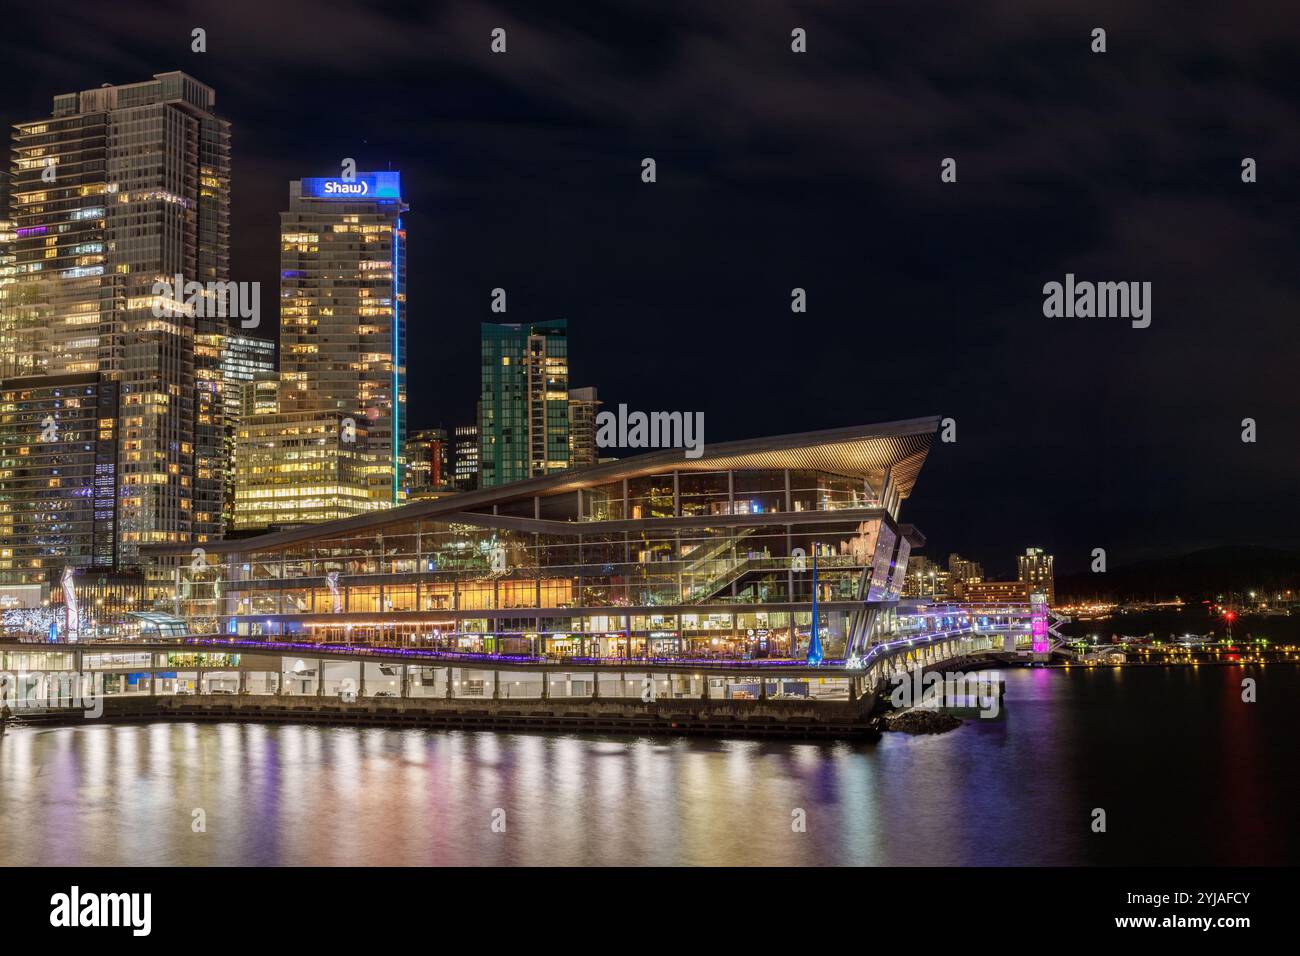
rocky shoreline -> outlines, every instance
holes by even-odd
[[[930,734],[943,733],[954,729],[962,724],[962,720],[954,716],[936,710],[922,709],[913,709],[887,714],[881,722],[883,730],[913,734]]]

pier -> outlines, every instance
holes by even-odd
[[[91,715],[116,720],[243,720],[647,734],[697,734],[818,738],[874,737],[878,699],[900,675],[939,668],[971,669],[1003,660],[1006,641],[963,628],[874,645],[862,660],[809,663],[795,660],[581,659],[547,660],[523,656],[454,654],[410,648],[343,647],[198,636],[167,643],[0,644],[1,696],[21,722],[79,719]]]

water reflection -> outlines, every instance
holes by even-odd
[[[0,743],[0,858],[7,864],[615,865],[620,864],[789,865],[849,864],[1282,863],[1294,858],[1298,838],[1292,810],[1300,796],[1290,735],[1297,725],[1297,671],[1277,666],[1249,672],[1260,682],[1259,704],[1240,703],[1241,668],[1011,670],[1004,718],[969,722],[950,734],[927,737],[888,736],[875,745],[777,743],[735,740],[613,738],[236,724],[100,725],[12,730]],[[1107,809],[1108,833],[1090,832],[1091,808]],[[204,812],[207,832],[194,832],[195,810]],[[492,831],[495,812],[504,811],[505,833]],[[804,811],[806,833],[792,827],[795,811]]]

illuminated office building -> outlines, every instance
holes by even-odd
[[[353,426],[343,413],[324,411],[283,411],[280,400],[286,385],[273,379],[245,382],[242,391],[243,404],[235,437],[235,482],[232,530],[241,532],[322,522],[370,511],[385,506],[371,496],[369,456],[365,453],[367,435],[363,426]]]
[[[457,490],[462,491],[478,490],[479,484],[479,431],[477,425],[462,425],[455,428],[454,437],[454,484]]]
[[[224,527],[234,528],[235,488],[236,484],[234,464],[237,430],[242,417],[245,384],[256,381],[272,381],[276,379],[275,356],[275,344],[274,340],[248,335],[233,327],[225,336],[222,346],[221,370],[223,386],[223,402],[226,462],[225,477]]]
[[[973,584],[982,582],[984,578],[984,571],[980,563],[962,558],[959,554],[954,553],[949,555],[948,562],[948,573],[952,582],[959,582],[963,584]]]
[[[322,419],[335,416],[355,425],[364,473],[369,508],[397,506],[404,498],[401,464],[406,427],[406,233],[401,216],[409,209],[402,199],[399,172],[358,173],[352,178],[307,178],[290,183],[290,209],[281,214],[280,414],[310,414]]]
[[[974,604],[1023,604],[1029,602],[1030,588],[1022,581],[982,581],[970,584],[958,582],[954,587],[954,596],[958,601]]]
[[[908,558],[906,576],[903,591],[903,597],[932,601],[941,601],[948,598],[950,574],[934,562],[923,556],[916,555]]]
[[[11,217],[14,223],[14,279],[0,324],[0,377],[98,374],[119,385],[117,561],[131,564],[141,543],[200,543],[220,535],[224,484],[221,345],[227,319],[197,316],[191,308],[172,315],[152,289],[156,281],[226,282],[229,276],[229,124],[214,114],[214,90],[183,73],[171,71],[143,82],[56,95],[50,117],[15,124],[12,141]]]
[[[13,222],[4,218],[7,206],[7,198],[0,194],[0,330],[4,329],[5,325],[3,317],[9,304],[12,287],[16,281],[15,248],[16,232]],[[0,340],[0,348],[8,348],[8,343]],[[0,359],[0,365],[6,364]]]
[[[275,379],[275,341],[233,331],[226,335],[223,343],[221,367],[225,381],[234,384],[230,391],[231,397],[227,403],[233,413],[237,414],[242,401],[242,383],[257,380]]]
[[[117,565],[118,471],[117,427],[119,412],[119,384],[93,373],[31,376],[0,380],[0,582],[9,585],[52,585],[65,568],[111,570]]]
[[[593,387],[569,390],[569,420],[568,425],[569,457],[570,467],[579,467],[597,463],[600,459],[599,449],[596,442],[597,428],[596,419],[601,403],[597,396],[597,389]]]
[[[925,541],[917,530],[898,521],[900,503],[910,495],[939,423],[935,418],[709,445],[698,459],[685,459],[680,449],[656,452],[322,524],[215,544],[197,568],[184,548],[154,548],[149,572],[164,611],[183,617],[192,631],[300,641],[397,644],[471,652],[538,653],[608,658],[655,656],[738,658],[807,656],[815,620],[826,659],[860,657],[896,624],[896,609],[911,548]]]
[[[280,384],[278,378],[257,378],[242,384],[239,391],[241,404],[238,416],[240,420],[250,419],[256,416],[279,413],[279,400]]]
[[[481,324],[481,390],[478,408],[480,487],[486,488],[563,471],[569,467],[569,413],[567,324],[563,319],[529,324]]]
[[[420,430],[409,434],[405,444],[405,469],[408,499],[423,498],[447,493],[455,488],[451,465],[451,448],[446,429],[438,427]]]
[[[1029,547],[1024,555],[1018,556],[1019,580],[1027,586],[1030,592],[1046,594],[1050,605],[1055,603],[1054,578],[1054,557],[1040,548]]]

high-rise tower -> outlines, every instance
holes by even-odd
[[[1041,548],[1029,547],[1024,555],[1018,556],[1019,574],[1019,581],[1027,585],[1030,591],[1045,594],[1049,604],[1055,603],[1054,580],[1054,558]]]
[[[406,210],[398,172],[357,172],[354,178],[308,178],[290,183],[290,209],[281,214],[280,414],[340,415],[365,434],[365,448],[359,448],[364,462],[368,495],[373,507],[397,506],[404,497],[401,467],[406,428],[406,233],[402,217]]]
[[[527,324],[481,324],[481,391],[479,405],[480,487],[489,487],[564,470],[569,467],[569,413],[567,324],[563,319]]]
[[[117,561],[132,564],[141,543],[200,543],[220,536],[224,475],[221,352],[227,319],[161,308],[154,284],[180,275],[186,282],[215,283],[229,280],[230,125],[214,113],[215,91],[182,72],[170,72],[142,82],[55,96],[50,117],[16,124],[13,132],[11,206],[14,228],[14,280],[0,326],[0,378],[96,374],[116,386],[120,402]]]

